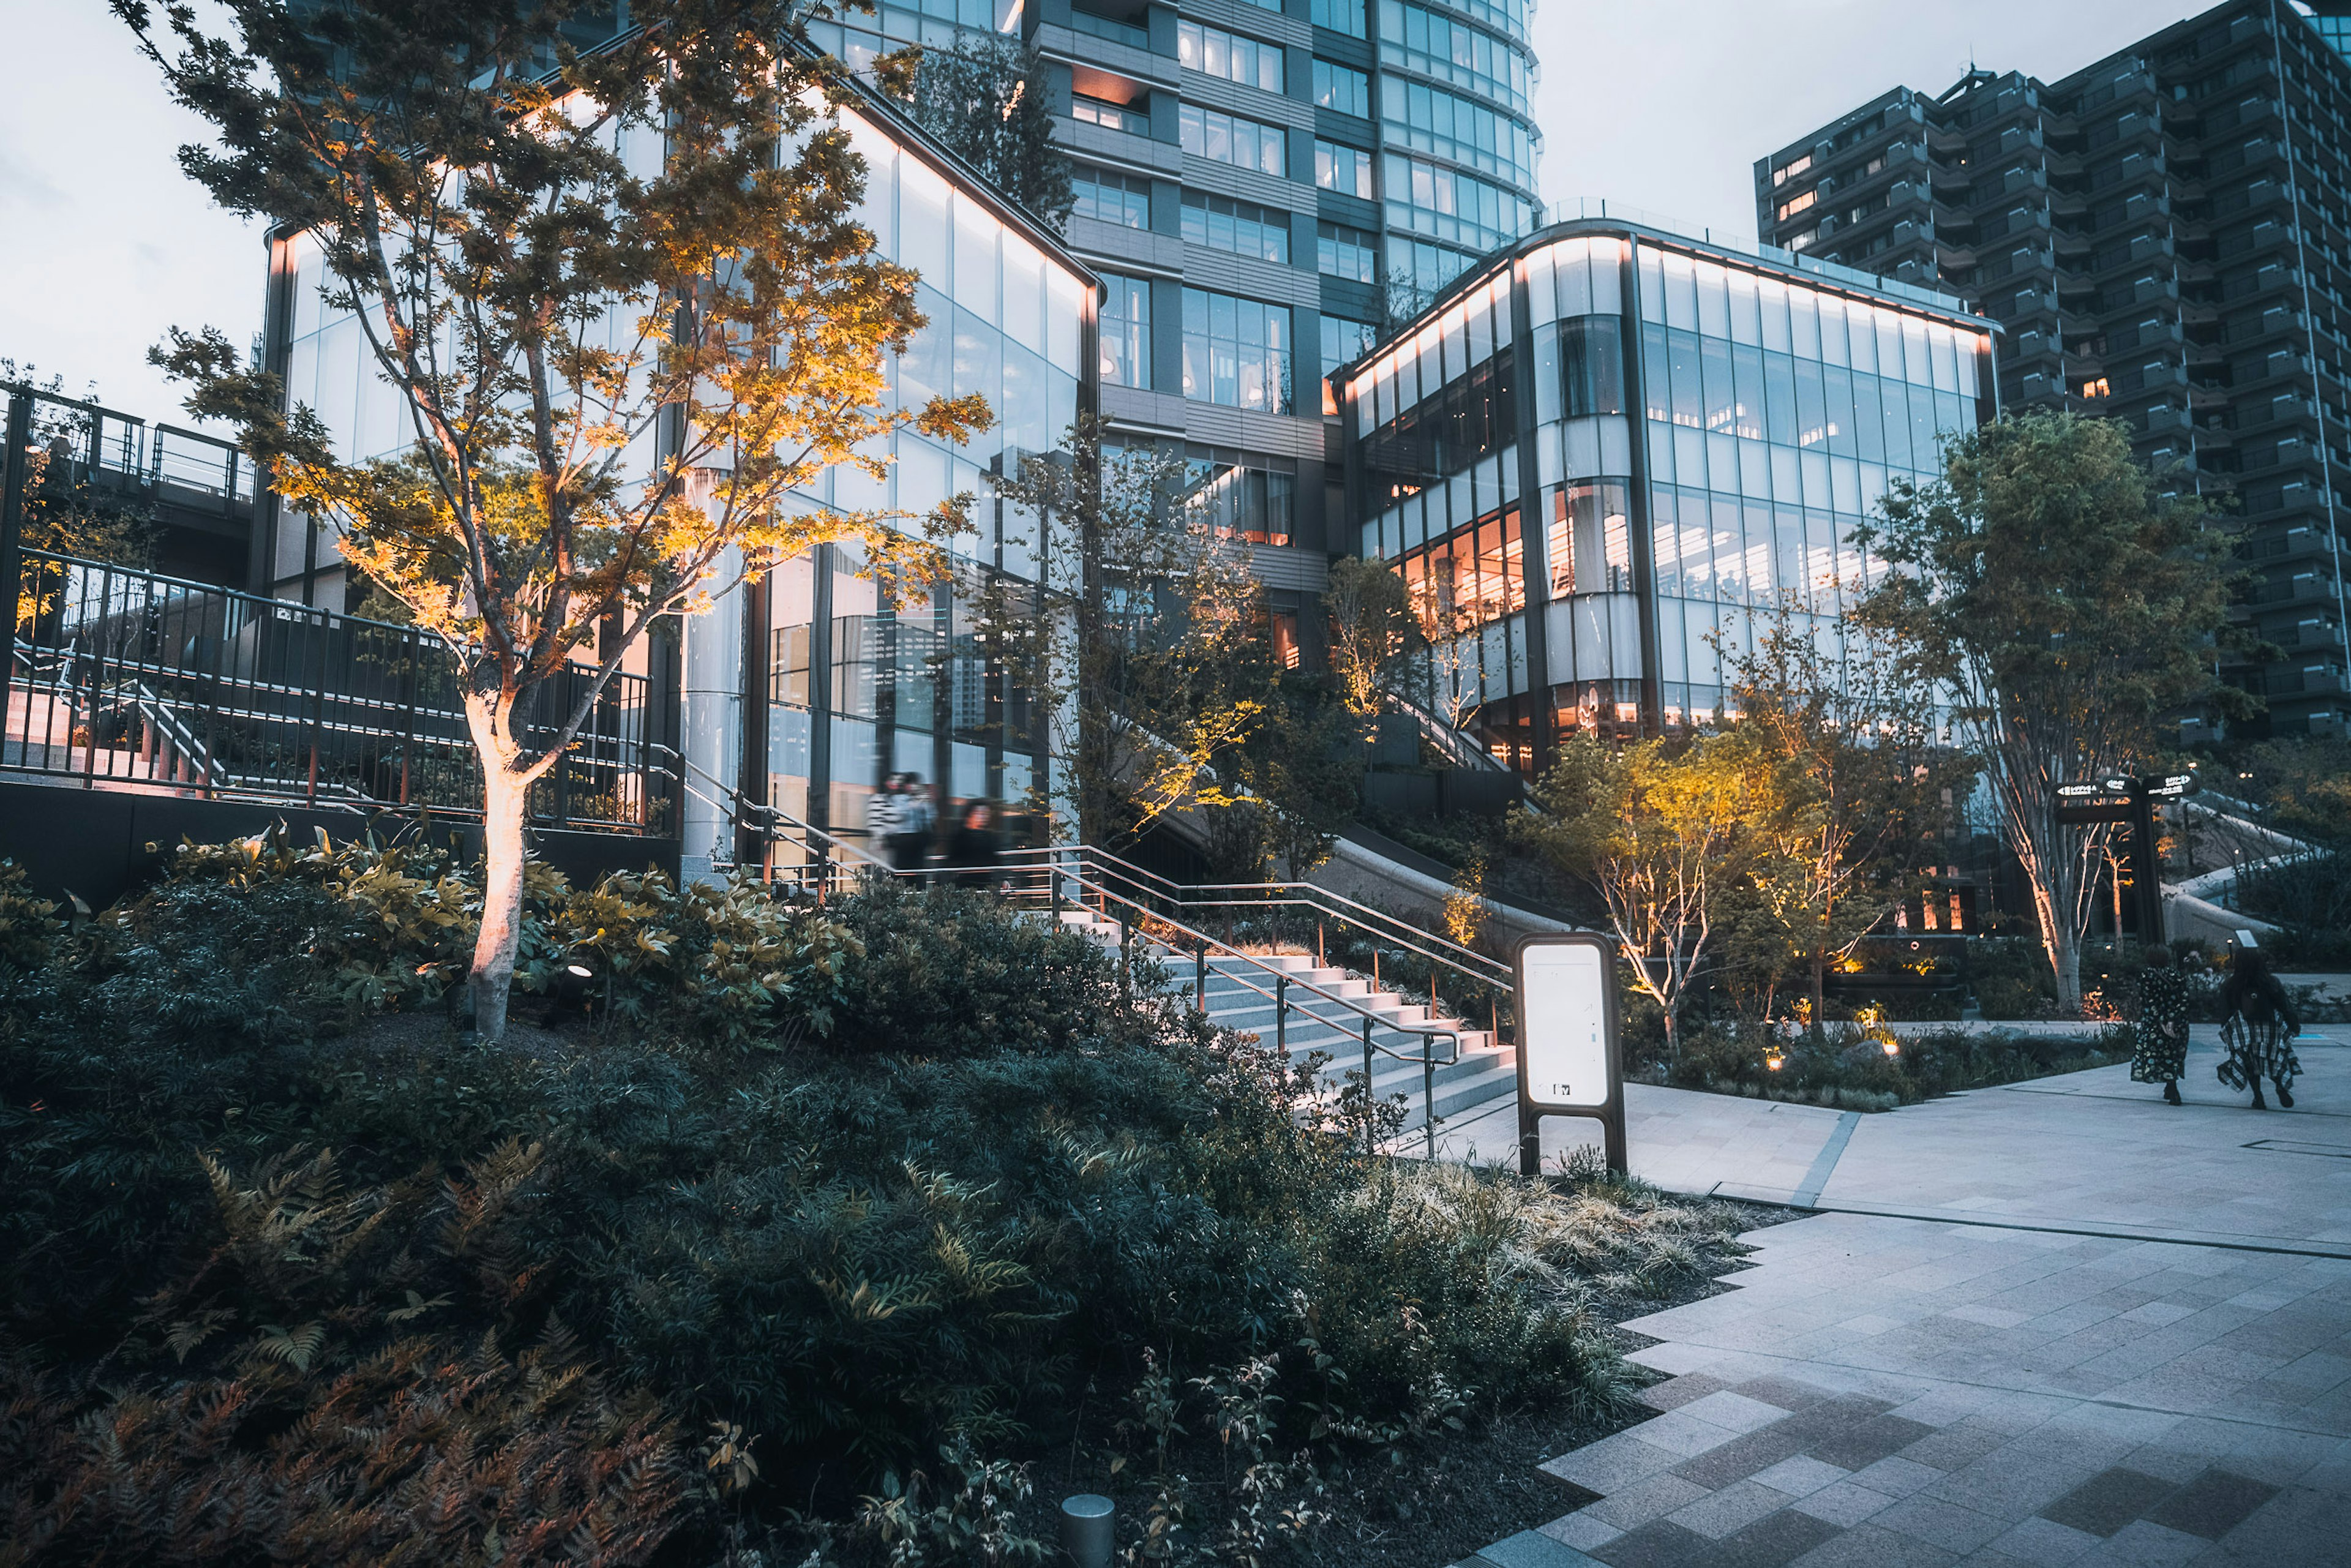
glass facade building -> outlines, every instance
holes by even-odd
[[[1113,304],[1102,346],[1102,414],[1119,439],[1197,455],[1212,449],[1289,496],[1280,528],[1251,528],[1253,562],[1275,609],[1317,636],[1321,617],[1306,609],[1323,586],[1328,557],[1347,549],[1323,376],[1427,300],[1487,251],[1528,231],[1536,221],[1538,132],[1530,109],[1537,74],[1523,0],[925,0],[920,8],[882,0],[874,12],[817,26],[811,33],[854,66],[900,43],[950,44],[959,30],[995,30],[1034,41],[1048,62],[1063,143],[1075,162],[1079,203],[1067,228],[1071,248],[1107,280]]]
[[[1019,454],[1050,450],[1081,411],[1092,412],[1098,385],[1100,282],[1053,235],[969,178],[967,171],[885,106],[841,113],[867,169],[862,219],[883,256],[919,273],[918,300],[928,324],[886,366],[891,402],[913,410],[935,396],[984,395],[998,420],[961,447],[932,441],[910,426],[896,433],[885,478],[839,466],[790,503],[803,508],[890,509],[920,517],[957,494],[977,497],[972,529],[952,541],[956,573],[920,601],[890,607],[850,546],[821,546],[719,596],[714,608],[640,647],[632,668],[683,697],[679,730],[689,772],[705,776],[686,789],[682,857],[689,874],[735,854],[737,824],[713,799],[709,781],[853,838],[866,828],[865,800],[886,772],[913,771],[950,794],[1019,800],[1036,779],[1046,736],[1026,693],[982,653],[973,611],[985,582],[1015,595],[1034,590],[1036,527],[1010,504],[990,497],[986,475],[1017,468]],[[265,352],[287,378],[289,400],[316,409],[351,457],[387,455],[405,445],[400,398],[376,373],[356,321],[321,305],[316,247],[299,235],[276,241]],[[328,531],[291,514],[279,518],[267,549],[273,593],[340,610],[355,596]],[[1113,316],[1122,363],[1149,366],[1148,345]],[[658,142],[625,150],[633,160],[658,157]],[[657,455],[647,437],[643,465],[649,473]]]
[[[1932,472],[1938,434],[1971,426],[1994,412],[1991,324],[1922,289],[1889,290],[1856,272],[1737,252],[1630,224],[1582,220],[1550,226],[1485,261],[1404,332],[1343,371],[1341,401],[1353,544],[1364,557],[1395,562],[1431,648],[1422,673],[1434,707],[1462,717],[1497,756],[1531,769],[1565,733],[1649,734],[1704,720],[1723,704],[1723,653],[1747,645],[1755,617],[1788,611],[1833,641],[1843,605],[1880,570],[1853,538],[1893,479]]]

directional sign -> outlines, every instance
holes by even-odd
[[[1618,1038],[1614,943],[1594,934],[1529,936],[1519,944],[1516,954],[1516,1011],[1522,1172],[1533,1176],[1540,1171],[1539,1122],[1544,1113],[1591,1116],[1603,1121],[1607,1160],[1612,1169],[1625,1170],[1624,1111]]]
[[[2182,798],[2200,792],[2200,779],[2191,771],[2167,775],[2140,780],[2146,794],[2169,799]]]

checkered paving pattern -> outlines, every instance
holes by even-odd
[[[1660,1342],[1634,1358],[1674,1375],[1646,1393],[1660,1416],[1543,1466],[1602,1500],[1537,1530],[1481,1550],[1469,1568],[1750,1568],[1968,1564],[2310,1564],[2351,1561],[2351,1260],[1853,1215],[1825,1215],[1750,1234],[1756,1268],[1729,1277],[1739,1289],[1625,1325]]]

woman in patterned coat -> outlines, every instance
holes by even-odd
[[[2134,1082],[2164,1084],[2164,1099],[2175,1105],[2182,1103],[2177,1082],[2184,1073],[2188,1037],[2186,977],[2168,946],[2158,942],[2147,949],[2138,983],[2138,1009],[2134,1029],[2135,1051],[2130,1075]]]
[[[2229,1053],[2217,1069],[2220,1079],[2234,1090],[2252,1089],[2252,1108],[2266,1109],[2260,1081],[2265,1076],[2273,1081],[2281,1106],[2293,1107],[2290,1085],[2301,1070],[2290,1041],[2301,1030],[2299,1019],[2283,985],[2268,967],[2265,956],[2256,947],[2239,946],[2221,998],[2225,1017],[2221,1036]]]

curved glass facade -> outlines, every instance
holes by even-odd
[[[1343,400],[1351,504],[1363,555],[1395,561],[1435,650],[1426,674],[1438,706],[1473,710],[1489,745],[1525,767],[1561,733],[1675,728],[1718,712],[1725,682],[1719,648],[1744,645],[1755,614],[1788,609],[1833,641],[1845,595],[1866,587],[1876,569],[1852,537],[1895,478],[1930,473],[1938,438],[1992,412],[1988,323],[1804,271],[1637,229],[1577,223],[1550,228],[1499,260],[1349,375]]]

